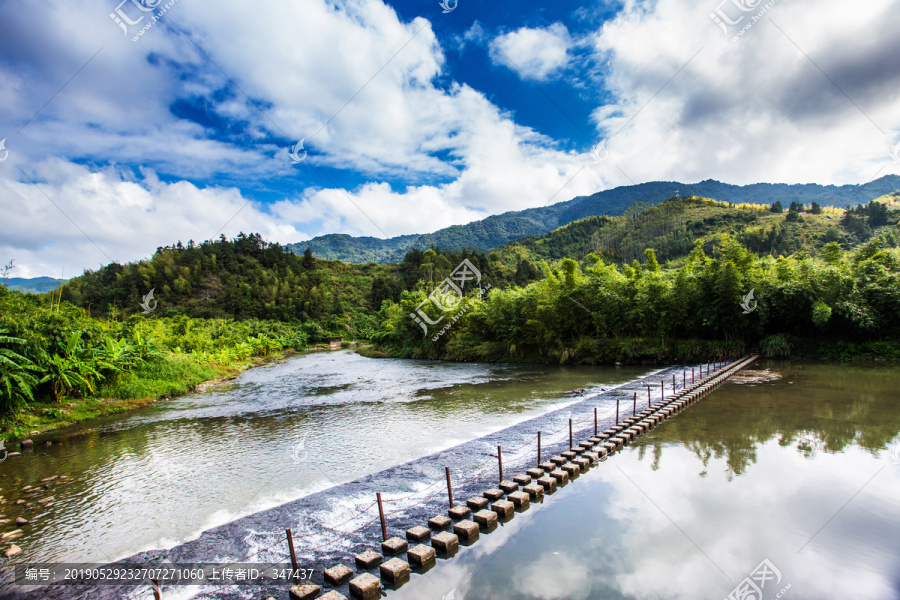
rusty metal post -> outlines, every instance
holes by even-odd
[[[500,482],[504,481],[503,480],[502,454],[501,446],[498,445],[498,456],[499,470]]]
[[[377,495],[377,500],[383,537],[383,541],[387,540],[386,524],[385,519],[382,501],[381,493],[379,492],[375,495]]]
[[[540,465],[541,461],[541,433],[542,432],[538,431],[538,449],[537,453],[538,465]]]
[[[633,417],[636,413],[636,392],[634,393],[633,402]]]
[[[664,385],[665,381],[663,380],[661,380],[661,399],[664,400]]]
[[[570,417],[569,422],[569,433],[570,447],[570,451],[572,450],[573,444],[573,433],[572,424],[572,420]]]
[[[300,580],[299,576],[298,567],[293,539],[292,535],[292,531],[289,527],[286,531],[286,534],[294,576],[295,582],[298,586],[300,584]]]
[[[151,579],[151,584],[155,600],[161,600],[161,592],[158,581],[157,579]]]
[[[597,409],[595,406],[594,411],[594,436],[596,436],[598,432],[598,424]]]
[[[449,503],[451,510],[454,506],[450,474],[449,467],[445,467],[445,469],[449,499]]]
[[[618,424],[619,420],[619,411],[620,399],[621,398],[617,397],[616,410],[616,424]]]

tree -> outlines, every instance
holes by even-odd
[[[775,201],[771,206],[771,207],[770,211],[774,213],[782,213],[784,209],[780,201]]]
[[[315,268],[315,258],[310,248],[309,247],[305,250],[302,261],[302,266],[307,270],[311,270]]]
[[[811,206],[810,212],[815,215],[821,214],[823,211],[822,207],[816,202],[813,202]]]

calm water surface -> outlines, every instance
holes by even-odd
[[[0,521],[0,533],[12,530],[19,515],[32,522],[15,542],[24,549],[16,562],[107,562],[149,549],[170,547],[198,536],[205,529],[469,440],[567,404],[570,389],[617,385],[640,375],[647,369],[575,368],[462,364],[366,358],[344,351],[302,355],[279,365],[251,370],[224,389],[167,400],[133,413],[90,423],[91,430],[74,434],[53,445],[0,463]],[[22,492],[23,486],[39,486],[41,478],[68,475],[35,492]]]
[[[768,364],[744,374],[548,498],[449,561],[441,561],[424,577],[417,577],[390,597],[400,600],[426,598],[462,600],[489,599],[705,599],[742,598],[760,600],[757,595],[729,595],[766,559],[772,566],[762,588],[762,599],[847,599],[896,600],[900,594],[900,368]]]

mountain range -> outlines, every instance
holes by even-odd
[[[695,196],[738,204],[771,204],[778,201],[786,207],[793,202],[809,205],[815,202],[822,206],[849,207],[862,204],[900,189],[900,175],[888,175],[862,185],[777,184],[761,183],[742,186],[707,180],[692,184],[673,182],[653,182],[619,187],[548,206],[508,212],[463,225],[454,225],[431,233],[406,235],[386,239],[335,234],[320,236],[307,241],[288,245],[292,251],[299,254],[310,248],[316,257],[353,263],[377,262],[382,263],[402,261],[405,254],[413,248],[425,249],[432,246],[448,249],[472,248],[489,250],[526,236],[540,236],[560,227],[589,216],[616,216],[624,214],[635,203],[654,205],[674,196]]]

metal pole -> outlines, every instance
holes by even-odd
[[[648,399],[648,406],[651,402],[651,392],[650,385],[647,385]]]
[[[594,411],[594,436],[596,436],[598,431],[598,422],[597,413],[597,409],[595,406]]]
[[[693,385],[695,381],[694,376],[694,367],[692,367],[692,385]]]
[[[449,467],[445,467],[446,478],[449,498],[449,503],[451,510],[454,506],[450,474]]]
[[[541,461],[541,433],[542,432],[538,431],[538,450],[537,455],[538,461],[538,465],[540,465]]]
[[[686,371],[683,371],[683,389],[686,388]]]
[[[661,399],[664,400],[664,380],[661,380]]]
[[[291,561],[294,573],[295,584],[299,585],[300,581],[297,562],[295,550],[292,535],[292,531],[289,527],[287,530],[286,528],[286,533],[290,554]]]
[[[498,456],[499,468],[500,482],[504,481],[503,480],[502,456],[502,454],[501,445],[500,447],[498,444]]]
[[[633,417],[636,413],[636,392],[634,393],[633,402]]]
[[[676,386],[676,379],[674,373],[672,374],[673,388],[673,393],[675,392]]]
[[[570,447],[570,451],[572,450],[573,444],[573,437],[572,424],[572,420],[570,417],[569,422],[569,433]]]
[[[621,398],[617,397],[616,412],[616,424],[618,424],[619,420],[619,409],[620,399]]]
[[[377,500],[379,511],[382,531],[383,537],[383,541],[387,540],[386,524],[385,519],[382,501],[381,494],[379,491],[377,494]]]
[[[155,600],[161,600],[161,592],[159,586],[158,579],[151,579],[152,588]]]

